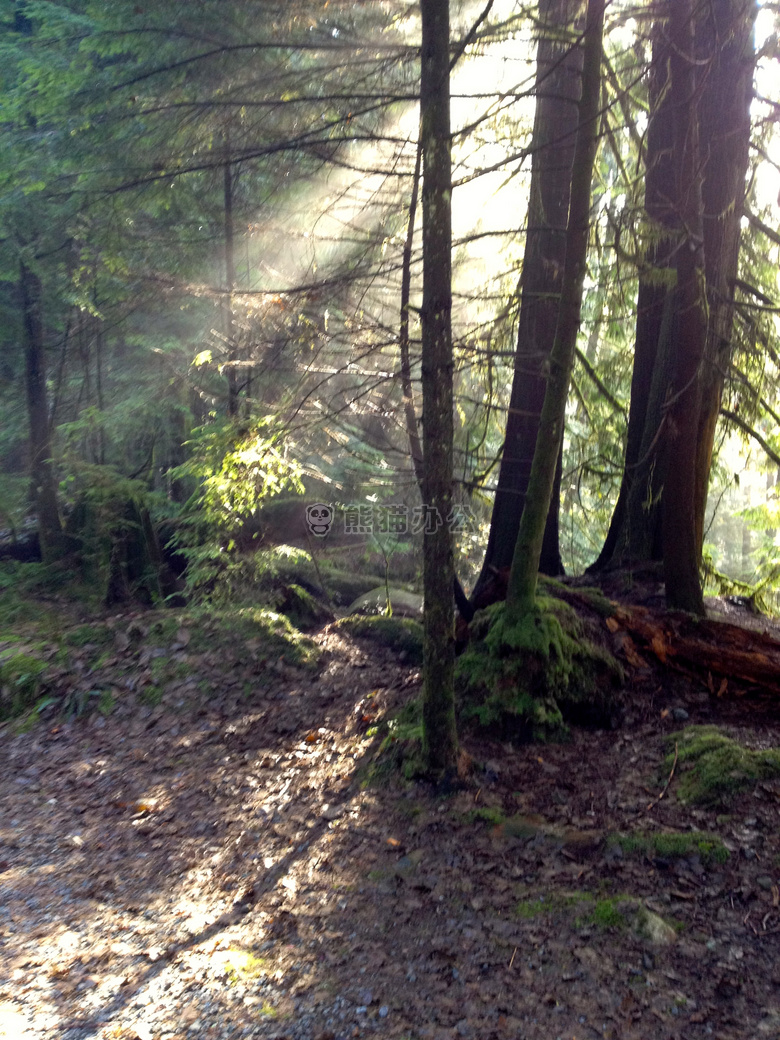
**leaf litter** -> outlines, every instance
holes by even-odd
[[[83,682],[116,691],[110,710],[63,720],[45,717],[29,732],[0,731],[0,1036],[23,1040],[101,1040],[253,1037],[328,1040],[356,1037],[418,1038],[667,1040],[671,1038],[780,1036],[780,785],[771,777],[739,789],[720,806],[680,801],[678,775],[664,765],[682,713],[691,724],[715,725],[752,748],[778,744],[775,713],[724,701],[696,680],[640,664],[629,683],[622,727],[614,732],[576,730],[568,744],[516,746],[466,733],[463,741],[476,767],[464,787],[443,798],[428,786],[379,769],[368,784],[386,718],[419,692],[419,674],[392,655],[329,626],[317,635],[319,671],[264,654],[262,641],[224,643],[218,628],[205,641],[190,621],[172,626],[162,655],[150,640],[154,616],[117,621],[97,670],[81,646]]]

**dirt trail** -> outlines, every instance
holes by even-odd
[[[203,694],[194,678],[170,683],[158,707],[143,706],[130,694],[111,712],[20,734],[0,732],[0,1036],[22,1040],[169,1040],[255,1037],[306,1040],[358,1037],[556,1040],[780,1037],[780,836],[777,780],[762,781],[739,794],[728,812],[686,807],[677,798],[677,774],[663,796],[668,735],[689,722],[723,722],[753,747],[777,744],[777,722],[764,711],[719,703],[700,685],[679,676],[634,678],[627,691],[624,725],[614,732],[576,732],[568,745],[520,747],[466,738],[466,747],[481,767],[465,790],[440,798],[423,784],[361,784],[357,779],[377,751],[372,726],[418,690],[419,675],[389,654],[327,629],[316,638],[327,656],[316,676],[277,662],[247,677],[246,662],[216,647],[189,662],[215,691]],[[665,850],[646,837],[659,832],[710,832],[718,841]]]

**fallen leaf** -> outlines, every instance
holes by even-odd
[[[611,633],[615,633],[619,630],[620,626],[618,620],[614,617],[608,617],[605,622],[607,627]]]

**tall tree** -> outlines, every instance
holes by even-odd
[[[424,654],[423,741],[427,767],[433,776],[443,776],[455,770],[458,750],[454,702],[453,586],[454,572],[451,524],[453,469],[453,379],[451,257],[451,152],[449,68],[449,0],[421,0],[422,32],[420,97],[423,170],[422,199],[423,223],[422,378],[423,438],[423,509],[429,519],[424,534]]]
[[[582,52],[575,28],[583,7],[582,0],[540,0],[535,94],[536,108],[531,146],[532,162],[516,351],[509,411],[486,553],[474,594],[500,569],[510,566],[526,497],[547,382],[548,363],[554,340],[563,278],[566,244],[566,231],[578,114],[577,105],[581,88]],[[558,539],[560,462],[546,524],[540,564],[543,573],[556,574],[563,572]]]
[[[587,251],[590,223],[590,203],[593,168],[599,137],[599,113],[605,0],[588,0],[583,58],[582,82],[565,247],[565,257],[555,338],[549,360],[549,372],[528,488],[511,567],[506,606],[506,618],[509,626],[533,609],[546,519],[549,509],[563,433],[566,405],[580,319],[582,296],[587,266]]]
[[[708,481],[723,383],[733,351],[732,332],[741,218],[743,211],[750,127],[749,113],[755,57],[752,38],[755,15],[754,0],[718,0],[712,3],[691,3],[684,26],[679,23],[680,10],[667,3],[655,25],[650,84],[650,122],[647,141],[645,208],[653,235],[640,279],[630,411],[622,485],[606,541],[594,568],[645,560],[661,560],[668,550],[677,562],[665,564],[673,585],[700,562]],[[693,541],[686,552],[693,558],[682,567],[680,533],[663,535],[668,509],[671,517],[690,493],[679,488],[683,472],[692,484]],[[672,32],[685,30],[691,68],[682,68]],[[705,295],[695,304],[686,260],[696,259],[700,289]],[[703,306],[704,344],[694,347],[693,315]],[[683,445],[696,456],[693,470],[678,457]],[[691,348],[700,356],[695,373],[689,367]],[[698,597],[692,594],[681,597],[696,610]],[[695,146],[700,156],[694,162],[689,151]],[[695,425],[680,433],[692,415]],[[672,591],[671,599],[681,606],[680,596]],[[682,119],[696,121],[683,129]]]
[[[52,440],[46,376],[46,349],[42,311],[42,285],[39,277],[23,259],[20,263],[19,288],[23,314],[26,390],[29,424],[30,470],[33,503],[36,515],[42,556],[47,563],[61,557],[64,550],[62,525],[60,521],[52,456]]]

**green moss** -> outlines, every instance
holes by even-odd
[[[628,923],[626,913],[629,905],[625,897],[611,897],[601,899],[596,902],[592,909],[582,920],[582,924],[593,927],[601,931],[619,931],[625,929]]]
[[[536,894],[525,898],[518,903],[515,908],[515,915],[524,920],[531,920],[542,915],[558,916],[563,915],[569,916],[572,910],[593,902],[593,896],[586,892]]]
[[[423,773],[422,742],[422,704],[418,697],[405,705],[393,718],[389,719],[384,729],[386,734],[373,758],[368,765],[360,769],[358,775],[362,787],[380,785],[389,781],[391,777],[400,775],[405,779],[410,780]]]
[[[302,631],[311,631],[319,628],[333,620],[333,615],[330,610],[316,599],[313,595],[300,585],[293,583],[281,589],[278,606],[279,612],[285,615],[296,628]]]
[[[692,831],[681,833],[657,832],[635,832],[628,834],[618,834],[610,836],[607,844],[619,846],[627,855],[656,856],[666,859],[685,858],[697,854],[703,863],[725,863],[729,855],[728,851],[718,837],[704,832]]]
[[[202,623],[198,624],[198,617],[192,616],[193,629],[190,646],[197,650],[207,650],[216,645],[222,648],[236,647],[245,655],[248,644],[258,659],[281,660],[288,664],[314,670],[319,663],[320,651],[316,644],[293,626],[286,616],[267,609],[258,607],[243,607],[234,610],[225,609],[204,611],[200,616]],[[186,628],[190,623],[190,617],[186,614],[179,616],[176,628],[183,624]]]
[[[460,719],[473,720],[484,726],[497,726],[515,736],[537,739],[559,739],[567,735],[567,722],[603,723],[610,718],[615,707],[615,688],[623,679],[622,669],[611,655],[588,638],[586,627],[572,607],[558,599],[539,597],[535,608],[514,625],[506,624],[503,604],[497,604],[479,613],[472,625],[472,638],[467,651],[457,660],[456,675]]]
[[[47,668],[47,662],[37,655],[35,647],[12,647],[0,650],[0,718],[11,718],[21,714],[32,706],[41,693],[43,676]],[[40,648],[39,653],[43,653],[44,648]]]
[[[90,645],[101,648],[108,646],[114,640],[114,633],[104,624],[83,624],[70,629],[64,633],[63,642],[68,646],[76,648],[83,648]]]
[[[780,776],[780,749],[750,750],[726,735],[715,726],[692,726],[667,738],[670,745],[677,745],[678,796],[682,802],[690,802],[713,807],[725,807],[738,792],[753,785],[759,781]],[[664,770],[670,770],[674,759],[674,751],[670,751],[664,765]]]
[[[339,620],[337,626],[353,635],[366,638],[397,651],[405,653],[408,661],[414,664],[421,664],[423,653],[423,631],[420,623],[410,618],[374,616],[352,616]]]

